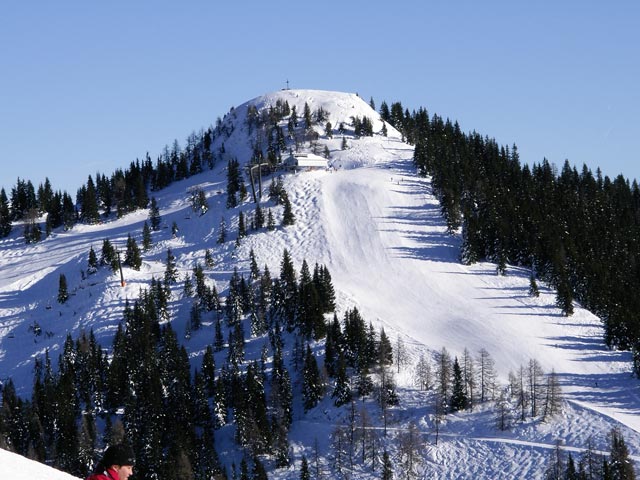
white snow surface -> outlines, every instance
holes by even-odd
[[[298,271],[303,260],[328,266],[336,290],[339,319],[347,308],[357,307],[366,321],[383,328],[394,344],[398,336],[406,346],[411,360],[396,376],[402,405],[392,412],[387,438],[396,465],[401,460],[390,445],[414,421],[424,443],[416,472],[419,478],[459,479],[540,478],[557,442],[578,456],[589,440],[600,450],[608,451],[607,435],[613,426],[620,427],[634,460],[640,460],[640,401],[637,381],[631,377],[629,353],[608,350],[603,343],[601,321],[576,304],[574,316],[564,317],[555,305],[555,293],[543,285],[539,298],[529,297],[529,270],[509,266],[506,276],[497,276],[495,264],[483,263],[465,267],[458,261],[460,237],[448,234],[428,178],[418,178],[412,164],[413,150],[389,124],[387,138],[380,134],[382,124],[377,113],[355,94],[309,90],[285,90],[262,96],[231,110],[221,123],[235,126],[229,138],[216,138],[213,149],[224,143],[227,156],[212,169],[155,193],[165,227],[177,222],[180,231],[174,239],[167,227],[153,233],[154,247],[144,254],[144,264],[139,273],[125,267],[126,287],[103,266],[95,275],[84,274],[91,245],[98,255],[106,237],[123,250],[128,232],[139,240],[148,211],[141,211],[97,225],[79,225],[67,232],[60,231],[36,245],[25,245],[19,224],[9,238],[0,240],[0,382],[11,376],[20,395],[30,396],[34,358],[48,350],[55,364],[68,332],[74,338],[92,328],[99,342],[108,349],[126,300],[134,300],[151,279],[163,276],[167,247],[176,255],[182,275],[203,262],[206,248],[212,251],[215,265],[205,272],[223,296],[234,266],[247,275],[249,252],[253,248],[260,267],[268,266],[272,276],[278,276],[283,250],[287,247]],[[262,110],[280,99],[289,101],[301,118],[305,101],[313,111],[322,106],[334,128],[356,115],[372,118],[375,136],[356,139],[347,131],[348,150],[341,150],[342,136],[324,137],[324,125],[317,125],[320,147],[329,146],[331,170],[285,174],[284,179],[297,224],[271,232],[252,232],[234,249],[237,210],[226,210],[226,159],[234,157],[246,163],[258,133],[249,131],[244,120],[250,103]],[[557,372],[565,398],[563,413],[551,422],[527,421],[504,432],[497,430],[490,402],[479,406],[473,411],[447,415],[436,444],[430,396],[414,385],[414,367],[421,353],[432,359],[443,347],[459,358],[466,347],[475,356],[482,347],[494,358],[501,384],[506,385],[508,374],[535,358],[546,372]],[[306,415],[297,407],[290,436],[294,466],[270,472],[270,479],[296,479],[302,455],[313,459],[317,445],[323,469],[331,465],[330,433],[345,420],[347,406],[337,410],[329,397]],[[0,474],[17,479],[14,472],[45,468],[0,450]],[[204,348],[211,341],[213,324],[206,324],[185,343],[197,368]],[[189,300],[181,298],[181,285],[172,296],[172,320],[175,330],[182,333],[189,316]],[[211,208],[202,217],[190,210],[189,190],[196,186],[205,191]],[[223,462],[238,453],[224,428],[216,441]],[[59,274],[67,276],[71,297],[64,306],[56,302]],[[223,246],[215,243],[221,217],[225,218],[231,237]],[[257,358],[266,338],[249,340],[246,354]],[[355,465],[354,478],[378,478],[369,466]],[[34,473],[27,478],[72,478],[64,474]],[[373,402],[368,407],[375,428],[381,428]],[[28,332],[34,320],[43,328],[40,337]],[[255,207],[249,200],[239,208],[249,214]],[[299,372],[291,372],[295,387],[299,388]],[[268,205],[266,187],[262,199]]]
[[[37,479],[58,480],[73,480],[77,478],[68,474],[8,451],[0,448],[0,472],[4,478],[15,480],[33,480]]]

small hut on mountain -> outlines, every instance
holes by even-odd
[[[328,160],[322,157],[311,153],[294,153],[285,159],[284,164],[285,168],[295,171],[303,170],[310,171],[308,170],[324,169],[328,169]]]

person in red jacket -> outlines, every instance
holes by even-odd
[[[102,459],[98,463],[93,473],[86,480],[127,480],[133,474],[134,458],[133,450],[127,444],[117,444],[109,447],[105,452]]]

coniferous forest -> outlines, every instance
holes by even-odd
[[[383,413],[398,402],[392,372],[395,361],[399,370],[403,345],[393,348],[384,330],[376,331],[355,308],[338,317],[330,271],[323,265],[310,266],[306,260],[297,268],[285,248],[277,275],[259,267],[253,254],[248,279],[234,270],[224,299],[208,282],[200,264],[187,278],[178,278],[171,250],[167,251],[166,271],[126,307],[111,346],[98,345],[92,331],[74,339],[68,336],[57,362],[47,353],[36,359],[31,400],[19,399],[10,380],[3,385],[0,412],[0,445],[80,476],[87,474],[101,446],[130,437],[137,457],[136,478],[226,478],[228,470],[239,478],[266,479],[264,458],[281,468],[290,463],[287,435],[292,423],[294,384],[297,380],[305,413],[330,394],[336,406],[349,408],[355,398],[375,397]],[[574,299],[603,319],[606,344],[611,348],[633,350],[638,360],[634,371],[640,376],[640,301],[634,293],[640,286],[640,189],[621,175],[612,180],[584,167],[579,171],[567,161],[560,170],[545,160],[532,166],[520,163],[516,145],[508,147],[475,132],[463,133],[457,124],[421,109],[411,113],[399,103],[381,103],[380,116],[415,147],[414,162],[419,174],[430,177],[450,233],[462,235],[461,262],[493,261],[499,274],[508,274],[507,264],[530,268],[533,291],[538,279],[557,290],[557,306],[570,316]],[[161,222],[153,193],[215,165],[223,157],[224,144],[213,152],[213,139],[229,137],[228,125],[218,121],[216,126],[189,137],[185,150],[175,142],[153,162],[149,156],[108,177],[99,173],[78,190],[75,202],[67,192],[55,192],[48,180],[36,189],[29,180],[18,180],[9,197],[0,190],[0,236],[10,235],[13,222],[23,222],[25,243],[36,243],[57,228],[71,229],[78,222],[90,224],[148,207],[150,228],[157,231]],[[324,114],[304,109],[299,128],[297,112],[280,103],[263,115],[249,109],[247,128],[266,128],[268,141],[255,150],[251,163],[278,165],[289,141],[311,141],[310,124],[325,124]],[[437,389],[437,415],[471,408],[474,403],[496,398],[489,384],[469,389],[469,362],[451,359],[443,348],[433,375],[418,365],[422,387]],[[178,283],[193,301],[187,331],[200,330],[204,321],[213,325],[211,342],[198,365],[194,365],[168,319],[167,302]],[[235,427],[235,441],[247,452],[242,464],[231,467],[218,458],[214,432],[230,425]],[[227,208],[235,209],[248,195],[237,159],[228,161]],[[236,242],[254,230],[276,228],[272,210],[263,211],[258,203],[249,226],[240,211]],[[284,206],[282,227],[295,224],[287,193],[278,178],[272,179],[269,194],[274,206]],[[101,268],[117,269],[117,255],[106,238],[100,260],[94,249],[87,253],[89,274]],[[263,336],[266,341],[261,359],[245,359],[246,339]],[[553,399],[537,412],[522,388],[522,417],[545,415],[555,408]],[[139,269],[141,252],[130,236],[124,262]],[[371,120],[354,117],[355,135],[371,135]],[[193,191],[193,211],[207,212],[206,198]],[[218,230],[218,244],[229,240],[224,218]],[[59,302],[67,300],[66,278],[60,278]],[[288,138],[278,123],[288,117]],[[322,341],[323,358],[312,348]],[[528,370],[542,377],[534,363]],[[529,392],[533,400],[541,398],[540,392]],[[490,364],[487,352],[480,359]]]

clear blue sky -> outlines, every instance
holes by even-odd
[[[525,2],[503,1],[319,1],[152,1],[6,0],[0,8],[0,185],[9,193],[18,176],[39,185],[48,176],[56,190],[67,190],[74,198],[78,187],[98,171],[109,174],[149,152],[154,160],[163,147],[177,139],[182,146],[189,133],[208,126],[234,106],[259,95],[284,87],[288,78],[292,87],[358,92],[365,99],[400,101],[411,110],[423,106],[431,113],[458,120],[463,131],[476,130],[505,144],[518,144],[522,162],[540,162],[544,156],[560,167],[565,159],[578,166],[601,167],[605,175],[640,179],[640,2],[550,1]]]

